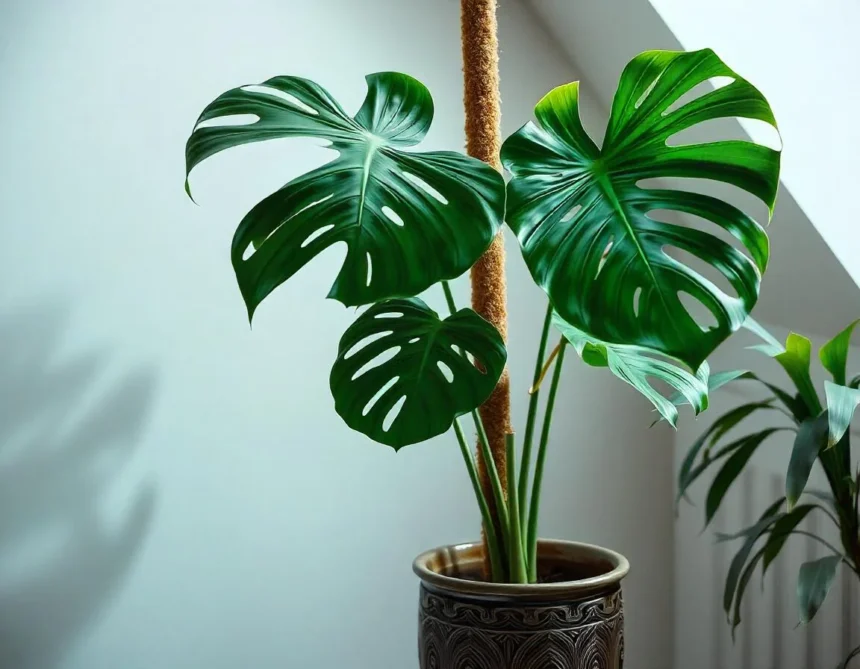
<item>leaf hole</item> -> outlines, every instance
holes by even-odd
[[[422,190],[441,203],[447,205],[448,201],[442,194],[423,179],[413,174],[405,172],[403,174],[405,178]]]
[[[662,75],[662,73],[656,77],[637,100],[634,105],[634,109],[639,109],[644,102],[647,98],[653,91],[660,79]]]
[[[733,117],[725,117],[705,120],[671,135],[666,140],[666,146],[670,147],[691,146],[701,146],[724,141],[744,141],[767,147],[779,151],[783,147],[778,130],[765,121],[754,119],[744,119]]]
[[[387,413],[382,424],[382,428],[384,432],[388,432],[399,414],[406,400],[406,396],[404,395],[399,398]]]
[[[568,211],[560,220],[562,222],[568,222],[573,219],[576,214],[582,209],[582,204],[577,204]]]
[[[401,346],[395,346],[381,352],[358,369],[350,379],[354,380],[367,372],[384,364],[396,356],[401,350]]]
[[[352,346],[349,349],[344,356],[345,360],[350,358],[357,352],[374,342],[393,333],[393,331],[389,330],[388,331],[376,332],[361,339]]]
[[[366,255],[367,272],[366,281],[366,286],[370,287],[372,279],[372,261],[371,256],[369,252],[367,252]]]
[[[319,228],[311,233],[302,243],[301,248],[305,248],[315,240],[331,230],[335,227],[334,224],[329,224]]]
[[[454,375],[451,369],[445,362],[441,361],[437,361],[437,366],[445,378],[449,383],[453,383],[454,379]]]
[[[413,344],[418,342],[420,341],[420,337],[414,337],[408,341],[409,344]]]
[[[379,319],[384,319],[388,318],[390,319],[403,317],[404,314],[402,312],[388,311],[386,312],[382,312],[375,315],[374,318]]]
[[[294,96],[290,94],[269,86],[256,85],[242,86],[242,90],[253,93],[261,94],[279,98],[289,103],[298,109],[306,113],[318,116],[319,112]]]
[[[387,218],[400,227],[404,227],[404,221],[396,212],[386,205],[382,206],[382,212]]]
[[[714,91],[727,86],[735,81],[734,77],[726,76],[716,76],[701,82],[684,93],[675,100],[662,114],[665,117],[689,103],[697,99],[701,98]]]
[[[236,114],[221,116],[205,120],[201,122],[195,127],[195,131],[200,128],[213,127],[218,127],[241,126],[252,125],[260,120],[260,117],[255,114]]]
[[[605,265],[614,242],[614,237],[608,243],[604,249],[598,264],[597,270],[595,274],[595,279],[597,278]]]
[[[767,206],[756,197],[737,186],[708,179],[685,177],[662,177],[637,180],[636,186],[645,190],[654,189],[666,189],[677,190],[708,195],[729,203],[742,210],[749,216],[758,221],[767,221],[769,214]],[[679,215],[675,214],[677,223]]]
[[[738,293],[727,276],[713,265],[691,252],[674,246],[667,245],[663,247],[663,252],[669,257],[693,271],[708,283],[710,288],[716,288],[728,297],[738,298]]]
[[[677,291],[678,298],[682,305],[690,316],[699,326],[702,332],[707,332],[714,328],[718,327],[719,323],[716,317],[704,304],[691,294],[684,291]]]
[[[633,297],[633,307],[634,315],[638,318],[639,314],[639,310],[640,298],[642,291],[642,287],[640,286],[635,289]]]
[[[386,392],[399,380],[400,376],[395,376],[384,384],[370,399],[362,410],[362,416],[367,416],[373,407]]]

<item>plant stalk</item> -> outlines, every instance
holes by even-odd
[[[538,389],[530,394],[527,418],[517,493],[522,523],[522,531],[524,535],[527,530],[528,508],[528,483],[531,465],[533,436],[537,413],[539,394]],[[536,360],[532,383],[532,389],[537,385],[543,368],[547,342],[550,329],[553,311],[552,306],[548,303]]]
[[[473,410],[471,414],[478,436],[479,454],[486,464],[486,476],[489,482],[494,504],[491,510],[495,508],[502,540],[504,546],[508,545],[510,532],[509,511],[505,496],[505,484],[499,474],[495,459],[492,455],[488,437],[478,411]],[[450,314],[456,313],[457,309],[453,294],[448,281],[442,281],[442,287]],[[467,357],[465,352],[461,348],[459,352],[461,356]]]
[[[469,446],[458,419],[454,420],[454,429],[467,470],[472,484],[482,517],[486,539],[492,579],[496,582],[502,582],[506,580],[502,559],[502,555],[489,507],[480,484],[476,466]]]
[[[562,337],[559,344],[559,350],[550,387],[547,403],[545,410],[535,469],[528,523],[527,545],[528,549],[527,562],[529,569],[529,582],[537,582],[537,532],[542,482],[554,406],[566,348],[566,339]]]
[[[514,435],[509,433],[506,437],[506,454],[508,466],[508,489],[513,493],[509,495],[510,505],[510,524],[508,548],[509,579],[511,583],[524,584],[528,583],[528,574],[525,559],[518,499],[516,492],[516,473],[515,440]]]

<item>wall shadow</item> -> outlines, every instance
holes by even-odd
[[[48,669],[59,666],[83,631],[90,626],[115,595],[147,535],[156,503],[153,484],[141,484],[118,515],[114,503],[108,516],[104,499],[131,455],[154,400],[155,379],[151,370],[136,369],[119,374],[108,369],[108,354],[103,350],[65,354],[61,349],[69,313],[67,309],[41,306],[0,314],[0,666],[4,669]]]

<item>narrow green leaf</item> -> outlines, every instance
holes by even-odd
[[[639,346],[612,344],[598,340],[565,322],[558,314],[553,313],[553,323],[578,352],[583,361],[592,366],[607,367],[619,378],[635,388],[651,402],[662,416],[674,427],[677,421],[678,411],[676,405],[651,384],[655,380],[665,382],[689,403],[697,414],[706,409],[708,405],[707,374],[708,370],[706,362],[700,367],[699,374],[694,376],[678,361],[663,355],[656,351]]]
[[[774,525],[771,531],[765,547],[764,557],[762,569],[762,579],[763,579],[770,565],[780,553],[786,542],[791,534],[809,513],[814,509],[819,507],[811,504],[797,506],[791,511],[781,516]]]
[[[800,613],[800,623],[806,625],[812,620],[825,600],[835,578],[838,567],[842,560],[840,556],[835,555],[804,563],[800,569],[797,585],[797,596]]]
[[[793,508],[803,492],[814,464],[821,450],[826,447],[829,427],[829,422],[827,412],[823,412],[818,417],[804,421],[797,433],[790,459],[786,479],[786,497],[789,509]]]
[[[860,388],[860,374],[858,374],[853,377],[848,384],[848,386],[855,389]]]
[[[724,588],[723,607],[727,617],[730,613],[733,600],[734,601],[739,582],[746,563],[757,541],[762,535],[776,520],[780,515],[778,511],[782,503],[781,499],[766,509],[757,523],[731,538],[745,538],[744,542],[732,561],[728,571]]]
[[[337,358],[331,370],[330,385],[337,412],[351,428],[395,449],[431,438],[448,430],[456,417],[472,411],[483,403],[493,390],[504,369],[507,354],[502,338],[493,326],[470,309],[462,309],[443,320],[419,298],[390,300],[371,306],[347,330],[341,339]],[[481,367],[474,366],[460,351],[471,354]]]
[[[778,428],[771,428],[757,433],[745,438],[725,463],[716,476],[707,494],[705,511],[706,517],[706,526],[711,522],[728,490],[743,470],[747,463],[761,444],[770,436],[781,430]]]
[[[721,543],[730,542],[742,538],[749,537],[755,534],[761,535],[760,527],[761,521],[767,519],[774,520],[782,514],[780,510],[784,503],[786,498],[782,497],[770,505],[760,517],[759,521],[753,525],[731,534],[715,532],[716,543]]]
[[[785,348],[774,336],[749,315],[744,322],[742,327],[755,334],[761,338],[765,343],[756,345],[747,348],[760,351],[771,357],[774,357],[784,352]]]
[[[735,632],[741,621],[741,610],[744,594],[758,564],[761,560],[765,552],[765,547],[758,550],[744,570],[739,578],[736,593],[734,600],[734,614],[731,621],[731,628],[733,641],[735,636]]]
[[[803,401],[791,395],[775,385],[765,381],[753,372],[744,372],[733,378],[726,381],[723,385],[735,381],[745,381],[749,380],[758,382],[764,386],[774,394],[783,404],[798,424],[809,417],[809,411]]]
[[[822,407],[810,375],[811,343],[809,339],[793,332],[788,335],[786,343],[786,350],[774,357],[785,370],[794,383],[811,413],[816,415],[821,411]]]
[[[850,342],[853,331],[856,325],[860,323],[860,319],[853,322],[833,338],[821,347],[819,354],[820,361],[825,369],[833,376],[833,382],[842,387],[846,384],[846,371]]]
[[[754,118],[776,127],[770,107],[759,91],[728,67],[709,49],[692,52],[648,51],[631,60],[620,77],[602,145],[598,147],[580,123],[580,85],[575,82],[551,90],[535,107],[536,123],[528,123],[505,141],[501,153],[503,164],[513,175],[508,187],[507,223],[514,231],[533,279],[547,292],[555,309],[566,322],[605,343],[638,345],[681,360],[694,371],[716,347],[741,325],[756,302],[769,251],[765,229],[742,210],[716,197],[674,188],[643,187],[643,180],[662,177],[688,177],[735,185],[773,208],[778,188],[780,152],[750,142],[730,140],[705,144],[673,146],[669,138],[706,121],[730,117]],[[667,210],[705,219],[737,238],[749,255],[703,229],[658,220],[651,212]],[[672,110],[672,104],[691,89],[715,76],[732,77],[732,83]],[[669,248],[694,255],[724,277],[737,295],[730,296]],[[687,296],[712,314],[717,324],[706,329],[681,302]]]
[[[827,411],[829,418],[829,428],[828,449],[840,441],[849,428],[856,409],[860,402],[860,390],[837,384],[829,381],[825,381],[825,393],[827,405]]]

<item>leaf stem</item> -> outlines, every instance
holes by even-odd
[[[511,583],[524,584],[528,583],[528,574],[525,560],[519,509],[518,496],[515,491],[516,477],[515,436],[509,432],[506,436],[506,454],[508,466],[507,472],[510,508],[510,525],[508,549],[509,579]]]
[[[547,358],[540,372],[536,381],[529,390],[529,394],[533,395],[539,392],[540,387],[553,362],[558,355],[562,346],[567,342],[563,340],[553,349]]]
[[[558,352],[544,415],[532,490],[531,503],[529,509],[527,544],[528,549],[527,562],[529,569],[529,582],[537,582],[537,531],[542,481],[553,411],[563,363],[567,340],[562,337],[557,348]]]
[[[520,510],[523,534],[526,534],[528,514],[528,483],[531,465],[533,437],[537,414],[539,393],[536,389],[535,392],[530,393],[528,411],[517,494]],[[548,303],[536,359],[532,385],[533,389],[538,383],[544,363],[547,342],[552,319],[553,309],[550,303]],[[509,487],[509,494],[513,489]]]
[[[494,582],[505,582],[505,576],[498,539],[488,503],[481,487],[474,459],[458,418],[454,422],[454,429],[479,507],[487,539],[491,569],[491,576]]]
[[[508,546],[510,532],[508,508],[505,498],[504,491],[495,461],[490,448],[488,438],[478,410],[472,410],[471,414],[478,436],[479,448],[486,467],[493,495],[497,515],[502,535],[503,546]],[[442,281],[442,287],[450,313],[454,314],[457,309],[450,286],[449,281]],[[465,352],[461,348],[459,352],[461,356],[467,357]]]

